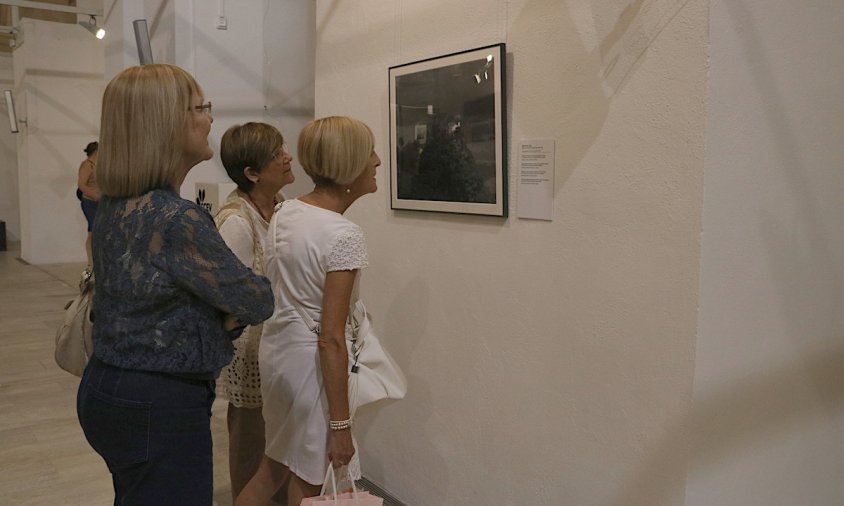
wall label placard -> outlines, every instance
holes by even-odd
[[[518,145],[519,165],[518,217],[551,221],[553,217],[553,210],[555,163],[555,139],[531,139],[520,141]]]

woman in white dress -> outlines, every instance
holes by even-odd
[[[359,197],[376,191],[376,168],[382,163],[374,150],[374,136],[367,125],[349,117],[328,117],[311,122],[302,130],[298,142],[298,156],[301,164],[316,186],[311,193],[283,203],[270,222],[265,254],[267,276],[271,281],[276,301],[274,314],[264,325],[259,359],[266,431],[266,451],[258,470],[237,499],[236,506],[264,505],[283,482],[289,468],[288,505],[299,505],[302,498],[318,495],[328,464],[337,467],[348,465],[350,477],[357,479],[360,473],[351,431],[352,423],[347,391],[348,367],[345,328],[350,309],[356,301],[358,271],[369,264],[362,230],[342,215]],[[314,333],[301,318],[300,310],[319,324],[318,334]]]
[[[240,260],[255,273],[263,275],[265,266],[263,248],[269,223],[276,205],[284,199],[280,192],[281,188],[294,181],[291,164],[293,158],[286,150],[282,134],[274,126],[264,123],[251,122],[241,125],[234,125],[225,132],[221,140],[220,157],[228,175],[238,186],[227,198],[215,216],[215,223],[224,241]],[[265,446],[258,355],[262,324],[246,327],[241,336],[233,342],[235,350],[232,362],[222,370],[217,381],[217,393],[228,400],[227,423],[229,434],[229,463],[232,497],[236,497],[256,471],[264,454]]]

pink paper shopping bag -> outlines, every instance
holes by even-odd
[[[353,480],[349,480],[352,485],[352,491],[349,492],[337,493],[337,485],[335,476],[333,466],[329,463],[322,489],[319,496],[302,499],[301,506],[383,506],[383,499],[372,495],[365,491],[357,491]],[[327,493],[326,488],[329,482],[329,476],[335,493]]]

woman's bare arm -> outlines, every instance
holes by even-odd
[[[339,421],[349,419],[350,413],[348,398],[348,358],[345,340],[345,328],[352,292],[357,270],[329,272],[326,276],[318,346],[321,372],[329,405],[329,420]],[[329,430],[328,456],[335,467],[348,464],[354,452],[350,429],[336,430]]]

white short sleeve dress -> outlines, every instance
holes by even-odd
[[[289,299],[293,297],[314,321],[320,321],[324,285],[327,272],[360,269],[368,265],[364,236],[360,228],[340,214],[293,199],[281,204],[270,223],[265,249],[266,275],[271,281],[276,301],[273,316],[264,322],[259,358],[266,436],[266,456],[285,465],[297,476],[313,485],[322,484],[327,466],[328,402],[324,391],[317,347],[317,335],[308,328]],[[353,478],[360,478],[360,471],[356,453],[348,468]],[[357,300],[357,286],[352,295],[352,306]]]

